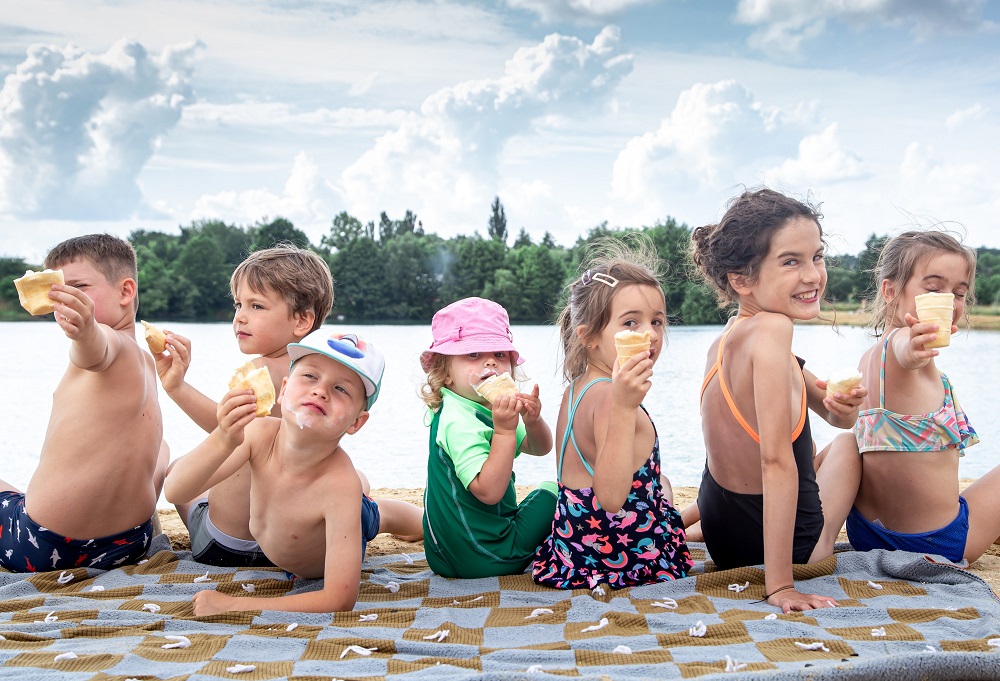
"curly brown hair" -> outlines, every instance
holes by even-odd
[[[823,238],[819,207],[801,202],[769,188],[746,191],[729,201],[725,214],[720,222],[695,228],[691,236],[691,259],[707,283],[715,289],[720,307],[724,307],[739,298],[729,281],[729,273],[743,276],[750,285],[756,283],[764,259],[770,250],[771,240],[775,232],[784,227],[789,220],[802,217],[815,221]]]

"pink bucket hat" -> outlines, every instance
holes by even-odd
[[[455,302],[438,311],[433,317],[431,328],[433,340],[429,349],[421,354],[420,362],[424,372],[428,371],[434,354],[453,356],[474,352],[485,352],[508,351],[512,356],[512,365],[519,365],[524,361],[513,346],[508,314],[502,306],[492,301],[476,297],[470,297]]]

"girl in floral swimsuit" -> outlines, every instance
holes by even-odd
[[[1000,536],[1000,466],[989,471],[959,495],[958,466],[965,449],[979,440],[957,400],[951,382],[934,364],[940,350],[924,347],[936,338],[937,324],[917,321],[914,297],[931,291],[954,294],[953,320],[961,319],[974,291],[976,254],[944,231],[908,231],[891,239],[883,249],[875,274],[879,287],[871,324],[878,341],[863,356],[859,364],[869,389],[855,429],[863,467],[860,489],[847,521],[848,538],[856,549],[904,550],[939,555],[953,562],[974,561]],[[958,348],[946,348],[945,352],[961,352]]]
[[[564,374],[570,384],[563,397],[557,424],[558,452],[558,501],[551,534],[536,552],[532,573],[537,583],[562,588],[593,588],[602,583],[617,589],[684,577],[692,566],[679,513],[673,506],[669,482],[660,476],[660,454],[656,429],[641,403],[651,386],[652,368],[661,351],[666,322],[665,299],[656,272],[658,261],[650,243],[643,241],[632,247],[621,242],[605,242],[606,251],[593,258],[583,276],[570,286],[569,303],[559,318],[565,355]],[[633,356],[619,366],[613,335],[621,330],[650,331],[651,348]]]

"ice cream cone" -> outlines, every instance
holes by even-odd
[[[145,321],[140,321],[144,328],[144,336],[150,351],[154,354],[162,353],[166,348],[166,337],[163,331],[157,327]]]
[[[929,343],[925,344],[925,349],[945,347],[950,345],[950,340],[954,309],[954,293],[932,292],[915,296],[916,311],[919,322],[936,323],[940,327],[936,332],[936,339]]]
[[[256,415],[260,417],[269,415],[276,398],[274,387],[266,367],[255,368],[252,362],[248,363],[238,368],[229,382],[230,390],[241,389],[251,389],[256,397]]]
[[[508,371],[502,374],[494,375],[489,377],[476,386],[475,390],[491,404],[498,398],[503,395],[510,394],[515,394],[518,392],[517,387]]]
[[[615,344],[618,357],[619,366],[621,366],[631,357],[640,352],[649,350],[651,346],[650,332],[647,330],[641,333],[628,330],[624,330],[616,333],[614,337]]]
[[[65,284],[62,270],[46,270],[39,272],[28,270],[23,277],[13,280],[18,293],[19,302],[30,314],[35,316],[49,314],[54,312],[53,300],[48,295],[53,284]]]
[[[832,373],[827,380],[826,396],[831,397],[837,392],[844,394],[849,394],[851,390],[860,385],[863,377],[862,372],[853,369]]]

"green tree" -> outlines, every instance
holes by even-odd
[[[385,318],[387,303],[391,301],[394,295],[387,285],[381,251],[377,243],[369,238],[359,238],[349,243],[331,257],[331,269],[335,283],[335,300],[333,315],[342,315],[350,321],[376,320]]]
[[[499,196],[496,195],[491,205],[491,214],[488,223],[488,235],[491,239],[505,243],[508,235],[507,230],[507,222],[504,209],[500,201]]]
[[[222,252],[213,239],[200,233],[185,244],[173,268],[174,274],[180,273],[190,284],[193,289],[194,298],[191,302],[191,310],[198,319],[224,319],[222,312],[230,305],[229,273]]]
[[[517,237],[516,238],[512,248],[517,249],[526,246],[532,246],[532,241],[530,236],[524,228],[522,227]]]
[[[259,223],[249,230],[251,241],[250,250],[255,251],[270,248],[282,243],[289,243],[302,248],[307,248],[311,245],[308,236],[300,230],[294,227],[293,223],[284,218],[279,217],[269,222]]]
[[[389,318],[396,320],[425,321],[430,319],[434,312],[434,301],[438,299],[439,280],[433,275],[432,266],[433,246],[420,237],[412,233],[402,233],[383,246],[383,261],[385,283],[393,295],[386,302],[386,308]]]
[[[870,300],[878,290],[878,284],[875,279],[875,272],[880,254],[885,245],[889,241],[889,236],[877,236],[873,232],[865,242],[865,248],[858,256],[858,266],[863,277],[860,281],[861,286],[858,290],[858,295]]]
[[[321,249],[328,253],[341,250],[355,240],[366,236],[364,227],[360,220],[343,211],[334,217],[328,234],[323,236],[321,240]]]

